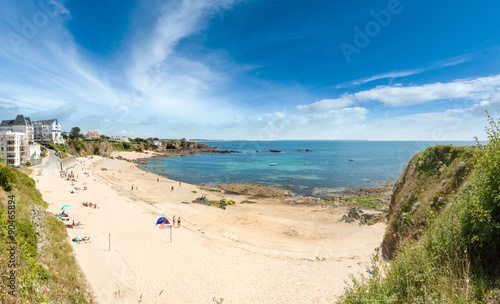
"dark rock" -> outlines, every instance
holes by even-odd
[[[196,198],[193,202],[192,200],[193,203],[200,204],[204,205],[209,206],[211,205],[210,201],[206,198],[198,197],[200,198]]]
[[[359,221],[359,225],[367,225],[367,221],[365,217],[363,216],[361,217],[360,217]]]
[[[351,223],[354,222],[354,219],[351,218],[345,215],[344,214],[340,220],[341,221],[343,221],[347,223]]]
[[[377,214],[363,214],[362,218],[363,218],[367,221],[371,220],[377,217],[378,216],[380,215]]]
[[[351,208],[348,213],[348,216],[353,219],[357,219],[356,220],[360,219],[360,215],[357,209],[355,208]]]

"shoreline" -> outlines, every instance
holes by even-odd
[[[140,170],[136,165],[125,161],[94,156],[93,159],[79,158],[76,166],[71,169],[79,178],[76,187],[88,186],[88,190],[71,195],[69,182],[60,178],[56,172],[44,172],[43,176],[35,176],[44,199],[51,204],[49,210],[57,213],[63,205],[69,204],[75,206],[69,213],[84,224],[84,229],[68,229],[68,240],[78,236],[91,236],[91,244],[72,244],[77,260],[92,286],[98,303],[128,303],[141,299],[149,304],[166,301],[188,303],[208,303],[215,297],[222,297],[231,303],[330,303],[342,293],[350,274],[360,275],[382,240],[386,224],[380,223],[370,226],[337,222],[348,208],[344,207],[320,206],[282,203],[279,198],[256,198],[243,194],[234,195],[216,192],[204,192],[199,186],[182,183]],[[173,243],[168,242],[168,229],[159,229],[154,225],[158,217],[165,216],[170,219],[174,215],[182,217],[181,227],[173,229]],[[234,199],[237,203],[224,209],[184,202],[189,202],[204,194],[210,199]],[[94,210],[81,205],[84,200],[97,203],[99,208]],[[243,199],[256,200],[257,204],[240,204]],[[132,184],[139,189],[131,190]],[[112,251],[108,251],[109,241]]]
[[[395,181],[387,180],[374,181],[370,180],[365,183],[372,185],[355,188],[348,188],[338,192],[330,192],[330,195],[326,196],[298,194],[286,186],[276,187],[269,186],[258,184],[233,182],[229,182],[222,184],[211,183],[199,184],[192,184],[201,187],[206,187],[219,189],[227,193],[240,194],[250,194],[246,191],[261,187],[269,189],[270,191],[260,190],[261,195],[254,195],[261,197],[287,197],[291,196],[297,198],[311,198],[315,199],[328,200],[333,198],[354,196],[361,197],[366,197],[370,195],[375,196],[391,193]],[[150,163],[147,159],[152,158],[167,158],[179,156],[187,156],[192,154],[184,154],[180,153],[172,155],[165,155],[159,152],[153,151],[147,151],[153,156],[136,155],[130,159],[123,157],[123,153],[140,154],[145,152],[112,152],[119,155],[116,158],[137,164],[139,169],[146,172],[168,178],[168,175],[163,175],[159,173],[149,171],[144,168],[138,166]],[[242,192],[226,190],[232,188],[239,188]],[[235,151],[228,151],[228,153],[242,153]],[[283,192],[287,192],[280,195],[277,194]],[[130,157],[130,154],[125,154]]]

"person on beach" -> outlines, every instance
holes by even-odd
[[[179,186],[181,186],[181,182],[179,182]]]
[[[176,218],[175,214],[173,217],[173,223],[172,223],[174,228],[175,228]]]
[[[179,217],[177,221],[177,228],[180,228],[181,222],[181,218]]]
[[[132,184],[131,189],[132,190],[134,190],[134,186]]]
[[[173,185],[172,187],[171,185],[171,191],[175,190],[174,189]]]

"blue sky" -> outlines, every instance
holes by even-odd
[[[58,118],[66,132],[75,126],[109,135],[138,137],[270,140],[277,139],[460,140],[472,140],[474,136],[484,139],[485,109],[496,118],[500,108],[500,25],[497,21],[500,2],[491,0],[481,1],[367,0],[338,1],[188,0],[85,0],[5,0],[0,3],[0,119],[12,119],[19,113],[38,119]]]

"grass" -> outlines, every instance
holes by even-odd
[[[4,292],[0,296],[0,303],[40,303],[44,302],[63,303],[89,303],[88,298],[92,302],[83,277],[74,258],[71,246],[66,242],[67,232],[62,222],[50,215],[41,221],[42,234],[35,234],[36,225],[30,220],[31,208],[36,206],[43,209],[47,207],[47,203],[43,201],[42,196],[35,187],[35,181],[17,169],[5,167],[0,161],[0,166],[9,170],[16,177],[11,183],[12,191],[6,191],[4,187],[0,188],[0,244],[0,271],[5,274],[12,269],[8,264],[8,247],[6,235],[8,235],[8,211],[13,209],[8,209],[8,196],[15,196],[15,236],[17,244],[16,257],[16,299]],[[0,287],[4,291],[8,290],[7,283],[7,277],[2,276]],[[45,241],[46,246],[38,251],[38,242],[40,238]]]
[[[130,152],[137,151],[133,148],[132,144],[124,142],[112,142],[112,146],[115,151],[126,152]]]
[[[456,232],[460,230],[459,215],[461,206],[457,203],[455,207],[451,206],[440,218],[436,220],[430,228],[419,241],[409,241],[403,246],[390,266],[384,269],[385,276],[373,276],[360,279],[352,278],[352,284],[341,299],[339,303],[367,303],[375,301],[383,303],[399,302],[404,303],[481,303],[488,294],[487,285],[481,277],[474,274],[472,270],[471,261],[467,248],[465,240]]]
[[[200,188],[200,189],[210,192],[219,192],[219,193],[223,191],[219,189],[207,188]]]
[[[379,202],[377,199],[383,197],[383,195],[378,195],[380,196],[364,197],[352,197],[340,198],[339,202],[345,204],[352,206],[361,206],[366,208],[379,209],[384,207],[385,205]],[[327,201],[325,199],[326,203],[333,203],[333,199],[332,202],[328,201]]]
[[[254,201],[245,200],[240,202],[242,204],[254,204],[258,203]]]

